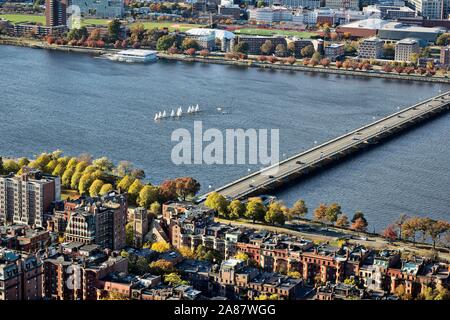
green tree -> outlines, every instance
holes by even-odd
[[[134,242],[134,229],[133,224],[132,222],[128,222],[125,229],[126,240],[126,244],[129,246],[133,246]]]
[[[233,47],[233,51],[239,53],[247,54],[249,49],[249,47],[248,43],[244,41],[240,41],[240,42],[234,45]]]
[[[160,37],[157,42],[157,46],[156,47],[158,51],[166,51],[175,44],[176,38],[174,35],[165,35],[161,37]]]
[[[339,215],[343,214],[342,213],[340,205],[336,203],[333,203],[329,206],[328,206],[325,213],[326,217],[326,221],[332,224],[337,221]]]
[[[275,52],[276,56],[281,57],[285,57],[287,54],[287,49],[285,45],[283,44],[278,44],[275,48]]]
[[[60,176],[61,177],[64,173],[66,168],[64,164],[62,163],[58,163],[60,164],[57,164],[52,173],[52,175],[56,176]]]
[[[308,210],[304,200],[300,199],[301,200],[296,201],[290,211],[293,216],[302,217],[303,217],[307,214]]]
[[[300,52],[301,52],[301,56],[304,57],[311,58],[315,52],[314,46],[313,45],[310,45],[303,47]]]
[[[136,179],[131,185],[128,190],[129,202],[132,203],[136,203],[137,200],[140,192],[144,186],[140,180]]]
[[[117,188],[121,190],[121,191],[125,191],[129,190],[130,186],[132,185],[135,180],[131,177],[127,175],[121,179],[117,185]]]
[[[19,159],[17,163],[19,166],[21,168],[28,165],[30,162],[28,158],[24,157],[23,157]]]
[[[16,173],[20,169],[18,164],[13,160],[9,159],[10,160],[5,160],[3,163],[3,168],[4,172],[8,174],[11,173]]]
[[[75,167],[68,167],[65,171],[63,175],[62,174],[61,182],[64,187],[69,188],[70,188],[71,182],[72,177],[75,172]]]
[[[159,194],[159,190],[158,187],[153,186],[149,185],[145,185],[141,190],[139,193],[138,201],[138,205],[145,208],[149,208],[150,205],[156,201],[158,201]]]
[[[111,160],[110,160],[106,157],[102,157],[97,159],[96,158],[93,162],[93,165],[99,169],[104,172],[111,172],[114,166]]]
[[[108,25],[108,33],[110,40],[111,41],[113,42],[119,39],[120,32],[121,28],[121,23],[119,19],[113,19]]]
[[[58,164],[56,160],[53,159],[49,161],[46,165],[43,171],[46,173],[51,174]]]
[[[231,202],[228,207],[229,217],[231,219],[237,219],[245,214],[245,207],[240,200],[234,199],[236,200],[231,201]]]
[[[177,273],[175,271],[164,276],[164,282],[172,286],[176,286],[185,284],[189,284],[188,283],[187,281],[181,279],[181,276]]]
[[[76,190],[74,189],[78,189],[78,186],[81,178],[83,174],[82,172],[75,172],[72,177],[71,180],[70,188]]]
[[[84,172],[84,170],[88,167],[88,163],[84,161],[81,161],[76,165],[75,172],[80,172],[80,173]]]
[[[99,195],[103,196],[104,195],[105,195],[114,190],[113,185],[108,183],[107,184],[103,184],[99,192]]]
[[[210,208],[216,210],[219,214],[220,215],[226,217],[227,215],[228,204],[228,200],[222,195],[216,192],[211,192],[208,196],[205,202],[205,205]]]
[[[200,46],[196,40],[191,38],[185,38],[182,42],[182,49],[187,50],[193,48],[191,49],[199,50],[200,48]]]
[[[247,203],[246,208],[245,217],[252,220],[254,224],[255,220],[262,221],[263,221],[265,216],[266,208],[260,198],[251,198]]]
[[[436,43],[439,46],[446,46],[450,44],[450,33],[443,33],[437,38]]]
[[[273,45],[272,41],[268,40],[266,40],[263,45],[262,45],[260,49],[261,53],[266,54],[264,55],[269,55],[273,53],[274,46]]]
[[[102,180],[96,179],[98,180],[93,181],[90,187],[89,188],[89,193],[91,197],[95,197],[99,195],[102,187],[103,187],[104,183]]]
[[[93,176],[89,173],[84,173],[81,177],[78,186],[78,190],[81,195],[86,194],[89,189],[90,186],[94,180],[92,177]]]
[[[264,218],[266,222],[272,224],[272,225],[276,224],[283,225],[285,222],[286,218],[283,210],[283,206],[281,202],[275,201],[273,201],[273,202],[269,204],[268,209],[266,213]]]
[[[321,56],[320,52],[317,51],[315,52],[314,53],[311,58],[312,58],[312,60],[320,61],[322,57],[322,54]]]
[[[155,201],[150,205],[150,209],[149,210],[151,214],[155,217],[161,214],[161,206],[159,202]]]

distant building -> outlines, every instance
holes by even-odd
[[[237,5],[232,2],[234,1],[222,1],[220,5],[218,5],[218,13],[221,15],[225,16],[229,16],[234,19],[239,19],[241,14],[241,8]]]
[[[271,5],[279,5],[291,8],[307,8],[312,9],[321,7],[320,6],[320,0],[265,0],[265,3],[270,6]]]
[[[358,52],[358,56],[359,58],[368,59],[379,59],[382,57],[383,53],[383,49],[384,41],[376,37],[370,37],[372,38],[367,38],[362,40],[359,45]]]
[[[447,0],[408,0],[408,5],[415,10],[416,14],[425,18],[432,19],[443,19],[444,12],[443,8],[445,7],[443,2],[447,2]]]
[[[425,27],[414,25],[405,24],[400,22],[391,21],[379,19],[367,19],[365,20],[357,21],[337,27],[336,31],[341,34],[348,33],[355,37],[368,37],[377,36],[381,39],[386,40],[400,40],[406,38],[416,38],[425,43],[431,42],[435,42],[438,36],[442,33],[446,31],[446,29],[442,27]]]
[[[238,43],[241,42],[246,42],[248,45],[248,53],[251,54],[261,54],[261,46],[268,40],[272,42],[274,48],[279,44],[287,45],[287,42],[285,37],[279,37],[253,36],[240,35],[238,38]]]
[[[249,10],[250,12],[250,20],[258,22],[258,23],[267,24],[275,23],[285,21],[292,21],[292,15],[293,17],[292,11],[284,7],[264,7],[262,8],[257,8]]]
[[[48,27],[67,26],[67,9],[69,0],[46,0],[45,3],[46,26]]]
[[[61,191],[60,178],[58,177],[44,174],[40,171],[24,167],[23,172],[19,177],[12,174],[5,176],[0,176],[0,222],[12,224],[10,223],[24,224],[39,227],[44,227],[44,214],[50,211],[52,202],[60,199]]]
[[[207,29],[203,30],[199,28],[194,28],[196,29],[191,29],[187,31],[184,37],[184,38],[188,39],[192,39],[196,41],[197,42],[201,49],[206,49],[210,51],[214,50],[216,46],[215,41],[216,40],[215,36],[215,32],[209,29]]]
[[[235,37],[235,34],[229,31],[218,29],[197,28],[193,28],[186,31],[186,36],[189,38],[195,39],[200,45],[202,48],[206,48],[209,50],[213,49],[218,49],[224,52],[231,51],[233,42]],[[220,41],[220,47],[216,48],[216,41]]]
[[[34,255],[21,255],[15,251],[1,250],[0,253],[0,300],[36,300],[41,299],[42,295],[43,273],[43,264],[39,257]]]
[[[373,18],[377,17],[388,20],[395,20],[401,18],[413,18],[417,15],[414,10],[406,6],[381,5],[371,5],[363,8],[363,12],[370,13]]]
[[[336,61],[336,60],[344,55],[344,44],[336,43],[332,43],[324,48],[325,56],[326,57],[330,59],[332,61]]]
[[[83,15],[96,17],[107,18],[119,18],[123,17],[125,12],[124,8],[124,4],[122,0],[71,0],[71,4],[79,7]]]
[[[416,53],[416,54],[420,53],[420,48],[419,43],[416,39],[406,38],[408,39],[403,39],[397,42],[395,46],[395,60],[398,61],[411,61],[411,58],[412,54]]]
[[[287,44],[292,43],[294,44],[294,55],[297,57],[301,57],[301,50],[305,47],[311,45],[313,45],[313,43],[311,40],[307,39],[301,39],[294,37],[289,39],[287,39]]]
[[[325,7],[335,9],[339,9],[343,8],[344,9],[348,9],[359,10],[359,0],[325,0]]]
[[[447,66],[450,65],[450,46],[445,46],[447,47],[442,47],[440,53],[440,61],[441,65]]]

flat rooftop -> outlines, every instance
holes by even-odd
[[[127,50],[123,50],[118,52],[119,55],[132,56],[136,56],[143,57],[151,55],[154,55],[158,52],[153,50],[134,49],[129,49]]]

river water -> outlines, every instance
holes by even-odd
[[[240,177],[258,167],[249,165],[174,165],[171,160],[171,150],[176,143],[170,140],[174,129],[185,128],[192,131],[194,120],[201,120],[204,129],[266,128],[280,130],[280,157],[286,157],[325,141],[450,88],[444,85],[282,71],[276,71],[207,64],[162,61],[147,65],[121,64],[84,55],[5,46],[0,46],[0,154],[6,156],[32,156],[38,153],[60,149],[72,156],[88,151],[96,157],[107,156],[115,161],[128,160],[143,168],[150,182],[159,183],[165,179],[180,176],[193,176],[201,182],[203,193]],[[276,194],[290,206],[297,198],[304,198],[311,210],[321,202],[339,202],[350,216],[357,209],[365,213],[371,226],[379,230],[402,213],[449,219],[450,161],[450,113],[441,117],[280,192]],[[199,104],[202,111],[196,115],[155,123],[153,119],[156,112],[181,107],[186,110],[188,105]]]

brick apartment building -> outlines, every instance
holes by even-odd
[[[108,276],[109,273],[117,272],[126,274],[128,269],[128,260],[118,255],[101,251],[95,246],[86,248],[85,254],[80,254],[83,250],[82,244],[70,253],[58,254],[49,258],[44,260],[44,297],[49,299],[60,300],[97,300],[98,294],[97,289],[102,286],[100,280]]]
[[[0,300],[36,300],[42,298],[43,264],[39,257],[35,255],[22,255],[14,251],[6,250],[0,250]]]
[[[50,211],[52,202],[59,200],[61,192],[60,179],[59,177],[44,174],[40,171],[24,167],[23,172],[19,177],[12,174],[4,176],[0,176],[0,223],[13,224],[24,224],[39,227],[44,227],[44,215]]]
[[[127,220],[127,213],[128,207],[126,194],[118,194],[114,192],[99,198],[89,198],[81,200],[75,209],[69,208],[69,218],[64,233],[65,241],[87,244],[96,244],[103,248],[108,248],[114,250],[119,250],[125,247],[126,241],[125,228]]]

